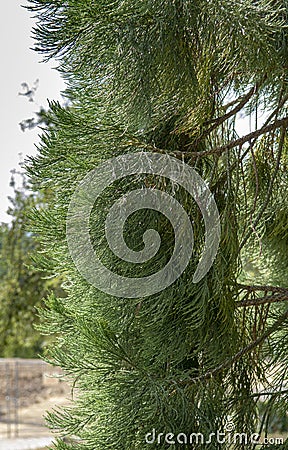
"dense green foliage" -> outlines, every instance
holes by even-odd
[[[288,89],[287,78],[287,4],[283,1],[186,1],[176,0],[154,1],[31,0],[31,9],[38,14],[39,23],[35,33],[37,49],[48,57],[56,57],[67,84],[66,94],[71,103],[66,110],[53,102],[49,116],[50,127],[43,135],[38,155],[27,163],[27,169],[35,186],[54,191],[48,209],[35,214],[34,223],[42,242],[42,253],[38,261],[39,267],[64,277],[67,298],[50,297],[42,314],[42,330],[60,336],[48,350],[47,359],[61,368],[78,389],[73,407],[48,415],[51,426],[62,434],[77,438],[75,443],[58,442],[58,449],[125,450],[169,447],[166,442],[145,444],[145,435],[155,429],[159,433],[201,433],[208,439],[209,433],[224,432],[228,420],[232,420],[236,432],[251,434],[269,429],[274,410],[286,414],[287,394],[288,269],[287,108]],[[68,252],[66,238],[66,218],[70,199],[79,182],[98,164],[113,156],[142,150],[170,154],[190,164],[208,183],[220,211],[222,232],[217,258],[208,274],[197,285],[191,282],[203,248],[203,221],[199,210],[187,193],[158,176],[130,177],[110,187],[96,203],[90,218],[91,238],[95,249],[112,271],[141,277],[159,269],[169,259],[174,235],[166,220],[155,211],[143,210],[128,219],[124,232],[127,244],[136,251],[140,249],[145,229],[156,228],[162,236],[160,252],[147,264],[132,266],[113,256],[105,241],[105,216],[114,202],[133,187],[151,186],[166,190],[184,206],[193,221],[195,240],[193,256],[185,272],[172,286],[152,296],[133,300],[106,295],[87,283],[78,272]],[[219,449],[255,449],[255,444],[215,443],[187,445],[176,443],[170,448]],[[250,133],[240,137],[237,125],[240,113],[250,117]],[[266,401],[259,414],[259,397],[263,390]],[[272,448],[287,448],[276,443]]]

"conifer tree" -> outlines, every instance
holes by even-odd
[[[272,411],[285,412],[288,398],[287,385],[288,266],[287,113],[287,4],[281,0],[244,1],[218,0],[212,2],[186,0],[146,1],[30,0],[30,8],[38,17],[36,49],[47,58],[56,58],[67,85],[68,109],[52,102],[48,122],[52,124],[43,135],[38,155],[27,162],[27,169],[34,184],[53,191],[49,209],[34,216],[42,241],[41,265],[53,273],[61,273],[65,279],[66,299],[51,295],[42,314],[42,330],[60,336],[47,351],[47,360],[62,367],[66,377],[77,388],[73,406],[48,414],[49,426],[72,439],[69,444],[58,438],[57,449],[124,449],[256,449],[253,433],[264,435],[272,419]],[[78,270],[68,248],[66,226],[73,195],[86,175],[96,167],[114,157],[140,154],[168,155],[196,170],[212,192],[220,214],[221,236],[216,258],[206,275],[196,283],[192,281],[206,242],[202,212],[186,190],[166,177],[151,173],[131,175],[112,183],[95,202],[89,221],[90,237],[94,250],[111,272],[127,277],[142,278],[160,270],[172,256],[176,233],[165,216],[154,209],[143,208],[130,215],[123,227],[123,235],[128,247],[138,253],[142,251],[144,232],[153,228],[161,235],[161,243],[157,254],[143,264],[128,263],[110,251],[105,234],[105,220],[112,205],[132,189],[155,188],[165,191],[181,204],[191,219],[195,238],[192,256],[183,274],[165,289],[140,297],[112,295],[88,282]],[[248,117],[250,132],[239,132],[239,115]],[[264,443],[257,448],[284,449],[288,445],[275,442],[268,447]],[[235,441],[228,440],[230,430],[247,435]],[[79,258],[85,258],[79,233]]]

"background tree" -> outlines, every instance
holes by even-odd
[[[29,217],[36,206],[44,206],[45,198],[44,194],[31,192],[22,173],[16,174],[22,181],[21,187],[16,187],[15,170],[11,180],[11,185],[14,189],[14,196],[10,198],[11,205],[7,211],[11,218],[11,224],[1,224],[1,245],[0,274],[1,278],[0,293],[0,356],[5,357],[37,357],[42,352],[45,339],[40,334],[34,327],[38,320],[37,308],[43,303],[43,298],[52,290],[57,291],[61,295],[60,281],[53,279],[45,279],[45,274],[38,271],[33,265],[33,258],[39,249],[39,245],[36,234],[28,231]]]
[[[177,1],[72,1],[32,0],[30,9],[38,14],[39,24],[35,32],[38,51],[59,59],[59,66],[67,81],[66,94],[73,104],[66,110],[52,103],[49,119],[53,125],[43,136],[38,156],[27,161],[27,169],[35,185],[54,191],[49,210],[33,218],[40,233],[44,252],[39,261],[40,266],[65,276],[67,299],[50,297],[42,321],[43,331],[60,335],[50,348],[47,360],[62,367],[79,391],[73,407],[49,415],[50,424],[64,435],[77,436],[80,442],[65,444],[59,439],[58,449],[122,449],[167,448],[163,435],[160,443],[145,444],[145,435],[154,429],[161,433],[202,433],[207,439],[210,433],[224,432],[228,420],[232,420],[236,431],[249,435],[267,430],[274,411],[287,411],[287,247],[288,243],[287,208],[287,5],[281,1]],[[141,176],[115,183],[96,203],[90,219],[91,239],[97,252],[113,272],[142,277],[158,269],[169,259],[173,245],[173,231],[165,218],[152,210],[139,212],[130,217],[124,229],[125,242],[135,251],[141,248],[145,229],[155,228],[161,233],[162,243],[158,254],[147,264],[132,266],[116,258],[107,246],[104,225],[109,207],[124,193],[136,187],[151,186],[166,190],[182,204],[192,219],[196,239],[193,256],[185,272],[172,286],[150,297],[134,300],[109,296],[91,286],[80,276],[68,252],[65,232],[68,207],[73,192],[89,170],[110,157],[143,150],[171,155],[192,165],[209,185],[220,211],[222,232],[217,258],[208,274],[197,285],[191,282],[203,248],[203,221],[198,208],[183,190],[158,177]],[[250,117],[251,129],[248,134],[238,136],[236,126],[240,113]],[[256,449],[252,442],[225,442],[220,448]],[[213,441],[209,443],[193,442],[193,448],[214,449],[221,446]],[[266,401],[261,419],[258,400],[264,397]],[[192,448],[176,442],[171,448]],[[287,444],[275,444],[268,448],[287,448]]]

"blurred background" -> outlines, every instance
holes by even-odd
[[[45,63],[41,62],[41,56],[32,50],[33,45],[32,30],[35,19],[24,7],[28,3],[18,0],[3,2],[0,20],[1,72],[0,70],[1,88],[0,127],[1,137],[0,188],[0,389],[0,450],[32,448],[43,448],[44,444],[51,444],[52,437],[49,431],[45,428],[43,416],[46,410],[56,405],[66,403],[67,389],[59,379],[60,371],[43,362],[40,358],[46,341],[34,327],[37,322],[37,309],[42,303],[49,290],[58,290],[61,296],[60,280],[47,280],[43,274],[36,271],[33,265],[33,258],[38,248],[37,236],[29,227],[29,215],[34,207],[45,204],[45,194],[31,192],[21,164],[28,156],[36,154],[41,130],[37,126],[45,123],[45,112],[48,108],[48,100],[55,100],[64,103],[61,93],[64,89],[64,83],[56,69],[57,61]]]
[[[32,28],[35,21],[32,16],[22,5],[28,5],[24,0],[14,0],[3,3],[0,21],[1,71],[0,70],[1,102],[0,116],[1,144],[0,185],[0,221],[10,222],[10,218],[6,213],[9,203],[7,198],[13,191],[9,187],[10,171],[18,168],[19,161],[27,155],[35,154],[39,131],[32,128],[29,133],[21,130],[20,123],[24,120],[33,118],[40,109],[48,107],[47,99],[52,99],[62,101],[61,92],[64,88],[64,82],[55,68],[58,64],[54,61],[47,63],[41,63],[41,56],[31,49],[33,47]],[[28,90],[32,90],[31,96],[27,95]],[[22,86],[22,82],[29,86]]]

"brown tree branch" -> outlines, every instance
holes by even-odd
[[[268,77],[265,75],[264,79],[263,79],[250,89],[250,91],[240,99],[239,103],[230,111],[220,117],[212,119],[203,124],[205,125],[203,126],[212,124],[203,134],[207,135],[231,117],[237,114],[249,101],[254,94],[257,93],[264,80]]]
[[[241,284],[237,284],[237,287],[241,290],[245,290],[249,292],[253,292],[262,291],[280,293],[288,293],[288,288],[281,287],[277,286],[265,285],[251,285]]]
[[[280,302],[288,301],[288,289],[285,295],[284,293],[275,295],[267,296],[262,297],[253,299],[238,301],[235,304],[236,307],[259,306],[258,305],[275,303]]]
[[[287,311],[279,317],[271,327],[258,338],[245,347],[235,354],[232,358],[228,359],[223,363],[215,368],[209,371],[202,375],[183,382],[185,384],[197,383],[197,382],[212,378],[213,376],[222,371],[229,368],[237,361],[242,358],[245,354],[249,352],[259,345],[263,343],[268,337],[278,330],[281,325],[287,320],[288,316],[288,311]]]
[[[220,155],[226,151],[233,148],[237,146],[242,146],[247,142],[249,142],[257,138],[262,135],[281,127],[288,127],[288,117],[284,117],[286,118],[279,119],[268,125],[264,126],[257,130],[230,142],[222,146],[216,147],[209,150],[205,150],[200,152],[180,152],[182,154],[186,154],[190,156],[196,157],[200,157],[207,156],[212,154],[216,154]],[[178,154],[179,152],[175,152],[173,153]]]

